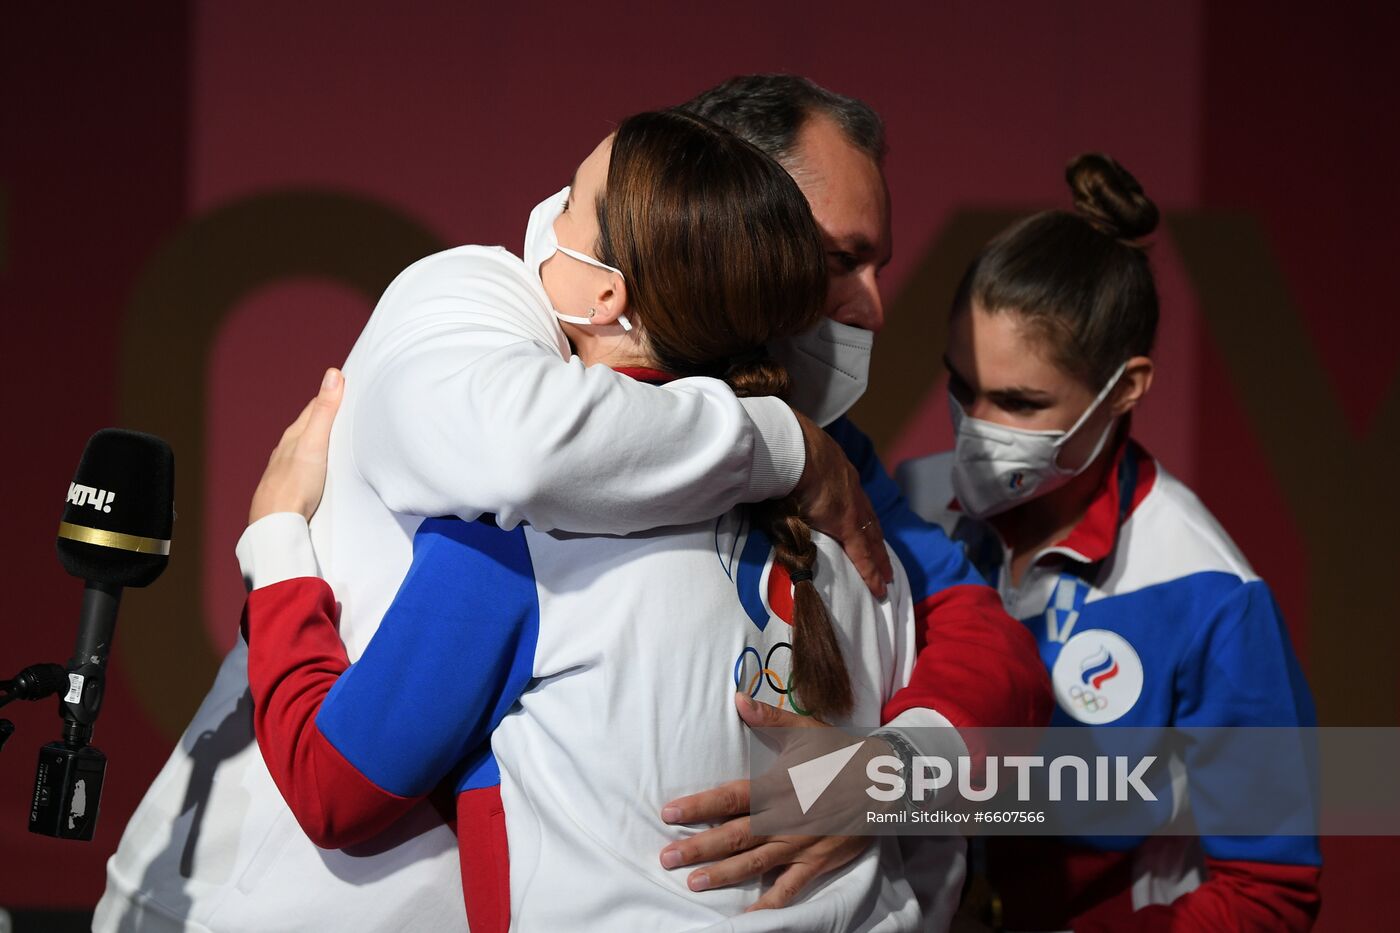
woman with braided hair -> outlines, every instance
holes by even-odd
[[[373,837],[442,783],[454,790],[464,895],[472,930],[912,930],[923,926],[895,839],[882,839],[788,908],[750,912],[758,882],[709,891],[660,865],[654,853],[691,831],[661,822],[654,804],[745,771],[748,737],[733,704],[759,698],[835,724],[878,723],[882,704],[907,680],[916,655],[908,580],[898,571],[885,600],[874,597],[835,540],[809,529],[789,499],[745,506],[711,520],[620,537],[499,528],[492,520],[428,519],[416,531],[412,568],[362,656],[351,666],[335,632],[336,597],[317,575],[305,528],[321,487],[290,488],[301,437],[316,409],[286,435],[260,487],[238,554],[252,583],[245,619],[258,742],[274,779],[306,833],[321,847],[345,847]],[[666,111],[630,117],[581,164],[571,187],[538,207],[525,250],[579,359],[653,384],[696,375],[722,378],[739,395],[782,394],[788,374],[762,350],[771,339],[802,332],[819,320],[826,286],[821,239],[805,199],[787,172],[747,143],[694,116]],[[939,840],[945,874],[957,884],[962,840]],[[617,471],[645,470],[646,463],[617,462]],[[555,441],[566,444],[571,424],[562,422]]]

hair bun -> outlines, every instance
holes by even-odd
[[[1158,225],[1159,212],[1152,200],[1147,197],[1135,177],[1110,157],[1101,153],[1085,153],[1074,158],[1066,168],[1066,179],[1072,192],[1075,210],[1096,229],[1116,239],[1132,243],[1152,233]]]
[[[769,356],[764,349],[732,359],[722,378],[738,397],[778,396],[785,397],[789,386],[789,376],[784,366]]]

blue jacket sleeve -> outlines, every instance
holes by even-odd
[[[490,734],[530,682],[538,631],[540,610],[524,528],[503,531],[487,520],[427,519],[415,535],[413,561],[397,595],[362,657],[338,678],[319,710],[316,726],[352,765],[381,788],[405,797],[427,793],[462,762],[490,757],[484,753]]]
[[[1209,858],[1312,865],[1321,864],[1316,837],[1312,835],[1317,761],[1311,733],[1316,717],[1311,693],[1293,651],[1281,613],[1266,584],[1257,580],[1236,586],[1211,613],[1185,653],[1176,673],[1176,724],[1192,738],[1184,754],[1193,814],[1202,832],[1202,845]],[[1245,807],[1256,814],[1277,813],[1277,835],[1248,837],[1212,835],[1212,823],[1229,826],[1231,812]]]

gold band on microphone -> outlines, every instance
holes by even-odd
[[[60,522],[58,537],[95,545],[142,553],[163,555],[168,556],[170,551],[170,541],[132,535],[86,527],[66,522]]]

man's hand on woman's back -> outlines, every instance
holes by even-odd
[[[873,507],[860,482],[860,476],[838,443],[811,420],[797,412],[804,438],[806,457],[803,473],[793,492],[800,513],[810,526],[839,542],[873,594],[882,599],[886,593],[886,585],[894,580],[894,575],[880,526]]]

